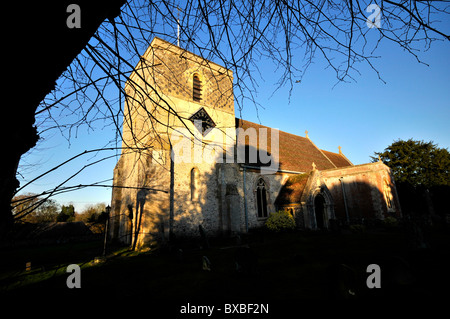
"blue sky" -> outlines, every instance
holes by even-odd
[[[450,49],[448,44],[438,43],[430,50],[420,55],[421,60],[430,65],[418,64],[415,58],[394,45],[385,43],[377,52],[381,57],[375,61],[375,65],[386,84],[379,80],[377,74],[368,67],[360,66],[361,76],[355,77],[356,83],[340,83],[334,87],[336,79],[332,71],[322,69],[323,65],[318,64],[309,69],[301,83],[295,84],[290,101],[288,101],[288,88],[281,89],[269,100],[270,94],[260,94],[259,98],[267,110],[259,110],[259,118],[263,124],[302,136],[307,128],[310,137],[317,146],[324,149],[337,152],[340,144],[345,155],[355,164],[368,163],[374,151],[381,151],[397,139],[431,140],[444,148],[450,148],[450,64],[448,60]],[[249,109],[244,111],[246,119],[257,121],[256,113]]]
[[[257,75],[259,90],[256,100],[264,108],[258,108],[258,116],[252,104],[245,104],[242,113],[244,119],[302,136],[307,129],[309,136],[318,147],[327,150],[337,152],[340,144],[345,155],[355,164],[367,163],[375,151],[381,151],[397,139],[433,140],[440,148],[450,148],[450,65],[448,61],[450,50],[450,44],[436,41],[428,51],[419,53],[419,58],[430,66],[419,64],[415,58],[394,44],[383,41],[375,53],[381,57],[373,62],[386,84],[379,80],[377,74],[366,65],[360,64],[356,66],[361,75],[354,75],[356,82],[336,84],[335,74],[318,58],[310,67],[300,83],[295,83],[289,100],[289,87],[285,86],[273,93],[277,86],[273,79],[277,80],[279,75],[269,63],[261,63],[259,69],[264,81]],[[28,163],[32,165],[21,171],[20,181],[22,186],[25,182],[63,161],[85,150],[101,148],[114,138],[115,134],[112,127],[99,127],[94,131],[80,130],[77,135],[68,141],[55,131],[50,134],[43,134],[44,140],[22,160],[22,164]],[[96,161],[105,156],[115,155],[115,151],[105,151],[98,154],[90,153],[48,175],[21,191],[38,193],[56,186],[85,165]],[[54,197],[61,205],[72,201],[78,212],[86,205],[102,202],[110,203],[111,189],[94,187],[62,194]],[[70,181],[68,185],[86,184],[111,179],[118,155],[85,169],[76,177]],[[110,180],[102,184],[111,184]]]

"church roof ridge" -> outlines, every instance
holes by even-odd
[[[324,150],[322,148],[321,152],[322,151],[326,154],[328,158],[330,158],[336,166],[338,168],[343,166],[347,166],[349,165],[354,166],[354,165],[342,152],[340,153]]]
[[[274,128],[257,123],[242,119],[243,118],[237,118],[236,116],[236,120],[242,121],[256,125],[262,127],[270,129],[275,129],[285,134],[294,135],[292,136],[303,138],[301,139],[306,139],[308,138],[299,135],[284,131],[280,130],[281,129]]]
[[[313,161],[318,169],[321,170],[352,165],[350,161],[346,161],[341,155],[334,156],[332,152],[327,153],[328,156],[312,142],[309,138],[282,131],[277,129],[279,132],[279,155],[280,169],[301,172],[309,172],[312,168]],[[270,129],[275,129],[273,128],[239,118],[236,117],[236,127],[244,128],[244,129],[252,127],[256,129],[262,127]],[[271,152],[271,143],[267,143],[267,151]],[[271,139],[271,134],[268,134],[268,139]],[[257,148],[259,145],[255,145]]]
[[[312,142],[312,141],[309,137],[308,135],[307,138],[313,145],[315,147],[320,151],[318,152],[322,152],[321,153],[334,167],[337,167],[328,157],[321,149],[316,146],[314,142]]]

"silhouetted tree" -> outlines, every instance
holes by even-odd
[[[431,141],[427,142],[410,139],[406,141],[402,140],[395,141],[382,152],[375,152],[376,156],[372,157],[372,161],[377,161],[379,156],[384,163],[391,168],[396,182],[403,211],[411,213],[416,212],[444,213],[442,202],[443,198],[450,196],[450,154],[448,150],[439,147]],[[439,212],[434,212],[436,207]]]
[[[86,206],[81,212],[77,212],[76,221],[82,221],[88,223],[94,223],[98,222],[100,217],[100,221],[104,221],[101,216],[105,211],[105,207],[107,206],[103,203],[98,203],[98,204]]]
[[[73,205],[71,204],[67,206],[63,205],[61,209],[61,211],[58,216],[57,219],[58,222],[73,222],[75,219],[75,210]]]
[[[13,215],[16,220],[21,222],[30,223],[37,223],[52,222],[56,221],[60,208],[59,204],[53,199],[48,199],[44,200],[35,194],[31,193],[19,195],[13,198]]]
[[[19,183],[16,177],[19,162],[22,156],[36,145],[40,135],[44,129],[36,118],[37,108],[46,95],[55,89],[56,82],[72,61],[78,55],[102,22],[107,18],[113,19],[120,13],[120,9],[126,0],[80,0],[76,2],[82,9],[82,27],[78,29],[67,28],[66,20],[69,15],[67,11],[68,6],[74,2],[70,0],[61,0],[36,3],[28,3],[25,8],[22,3],[13,1],[4,4],[4,12],[9,12],[19,21],[26,23],[33,21],[33,26],[25,29],[14,28],[5,35],[5,41],[11,49],[5,52],[7,62],[5,72],[8,76],[5,89],[14,100],[15,107],[8,107],[8,119],[0,128],[1,135],[5,138],[3,142],[3,147],[7,154],[3,159],[0,174],[0,240],[4,238],[12,228],[14,218],[12,214],[11,200],[17,193]],[[40,48],[34,50],[33,59],[29,60],[29,48]]]
[[[420,141],[410,139],[406,141],[402,140],[395,141],[382,152],[375,152],[376,156],[372,157],[372,161],[376,161],[379,155],[383,162],[391,168],[396,181],[402,183],[406,182],[415,187],[423,187],[428,188],[439,185],[450,185],[450,152],[446,149],[437,147],[432,141],[428,142]]]

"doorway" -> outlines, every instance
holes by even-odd
[[[314,211],[316,219],[316,225],[318,229],[323,229],[325,226],[324,220],[325,206],[325,201],[324,197],[320,194],[319,194],[315,197],[314,202]]]

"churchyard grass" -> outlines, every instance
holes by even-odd
[[[405,235],[401,230],[354,233],[309,232],[261,233],[242,237],[242,244],[248,245],[257,255],[257,266],[255,272],[242,274],[236,271],[235,254],[238,248],[233,239],[220,239],[210,238],[211,248],[199,248],[199,240],[181,241],[171,247],[155,247],[144,252],[132,252],[123,247],[108,251],[108,259],[95,263],[93,257],[101,255],[101,242],[85,243],[4,251],[1,255],[10,260],[10,264],[3,262],[0,277],[2,294],[13,296],[39,296],[43,291],[47,296],[89,299],[107,298],[112,300],[126,298],[133,300],[213,300],[237,300],[306,299],[327,298],[330,281],[328,271],[331,265],[344,264],[354,269],[357,276],[367,276],[365,270],[368,264],[378,262],[390,257],[403,258],[414,272],[415,280],[413,290],[427,294],[432,293],[436,283],[428,280],[439,278],[442,284],[449,283],[445,276],[449,261],[450,242],[448,233],[438,232],[430,238],[433,249],[425,251],[410,250]],[[81,289],[69,289],[66,285],[67,274],[64,269],[71,263],[81,264]],[[211,261],[211,271],[206,271],[201,268],[203,255]],[[27,261],[32,261],[32,269],[28,273],[24,267]],[[445,273],[440,278],[438,271]]]

